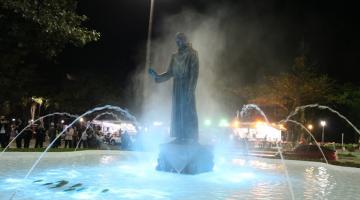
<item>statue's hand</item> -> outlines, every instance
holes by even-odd
[[[155,80],[158,76],[158,75],[154,69],[150,68],[149,68],[148,72],[150,76],[154,78]]]

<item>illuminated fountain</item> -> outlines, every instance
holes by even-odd
[[[185,150],[195,146],[202,148],[197,142],[197,133],[181,132],[178,134],[191,134],[186,136],[175,135],[177,140],[164,146],[160,152],[100,151],[83,151],[56,153],[48,152],[54,142],[47,147],[44,152],[28,152],[24,153],[12,152],[2,152],[0,159],[0,200],[17,199],[31,200],[98,199],[172,199],[176,200],[191,199],[201,200],[214,199],[326,199],[360,199],[360,189],[358,177],[360,173],[360,169],[326,165],[326,163],[270,159],[239,155],[236,151],[214,151],[214,156],[208,149],[204,149],[204,153]],[[76,118],[68,127],[72,126],[84,117],[99,112],[99,116],[109,111],[116,112],[137,124],[136,119],[125,110],[115,106],[110,105],[92,109],[79,116],[72,116]],[[195,169],[198,169],[197,165],[205,165],[207,169],[198,172],[208,172],[192,176],[180,175],[179,173],[192,173],[194,169],[187,164],[193,166],[192,155],[196,155]],[[149,33],[147,48],[146,65],[150,66],[151,25],[153,10],[151,5]],[[282,122],[294,123],[305,129],[303,125],[290,118],[300,109],[311,107],[328,108],[317,105],[309,105],[298,109]],[[246,115],[246,110],[255,109],[264,117],[264,121],[268,121],[264,112],[255,105],[248,105],[243,108],[242,116]],[[160,81],[161,77],[153,71],[149,71],[156,81]],[[168,160],[174,155],[176,160]],[[148,142],[155,138],[147,137]],[[358,133],[357,128],[348,121]],[[161,171],[168,171],[177,173],[165,173]],[[65,133],[65,129],[58,137]],[[200,160],[204,154],[204,161]],[[177,72],[182,73],[178,67]],[[194,129],[194,123],[190,128]],[[152,6],[154,1],[150,0]],[[156,166],[160,171],[155,170]]]
[[[42,152],[28,152],[24,153],[12,152],[2,152],[0,159],[0,199],[21,199],[32,200],[51,199],[55,200],[72,199],[207,199],[360,199],[358,180],[356,178],[360,173],[360,169],[339,167],[317,162],[291,161],[282,159],[268,159],[239,154],[235,151],[214,151],[198,143],[197,120],[195,105],[196,70],[192,71],[194,77],[186,77],[182,74],[193,69],[182,69],[178,63],[182,63],[180,59],[164,74],[158,74],[152,70],[148,70],[156,82],[164,81],[172,77],[176,79],[186,79],[191,84],[178,90],[178,85],[182,86],[184,80],[177,80],[181,84],[174,84],[175,111],[174,115],[181,113],[185,110],[192,115],[184,120],[175,115],[174,125],[175,131],[171,134],[177,139],[162,146],[160,152],[99,151],[83,151],[56,153],[48,152],[53,144],[66,130],[65,128],[50,145]],[[92,109],[80,115],[68,115],[77,119],[69,123],[69,128],[86,116],[99,113],[94,119],[102,115],[115,112],[138,125],[137,119],[125,110],[118,107],[108,105]],[[357,128],[341,114],[327,107],[318,105],[309,105],[298,108],[281,123],[294,123],[305,129],[303,125],[291,119],[300,109],[313,108],[328,109],[343,118],[359,132]],[[266,123],[269,123],[265,114],[258,106],[252,104],[244,106],[240,117],[245,117],[248,110],[254,109],[262,115]],[[184,51],[182,45],[187,45],[182,35],[179,39],[179,52]],[[190,49],[192,58],[196,60],[195,53]],[[180,175],[182,174],[198,174],[193,176]],[[155,138],[149,137],[145,139],[150,141]],[[276,146],[281,156],[280,146]],[[182,107],[190,102],[191,106]]]
[[[38,122],[40,122],[45,119],[49,117],[58,116],[67,116],[73,118],[79,117],[77,115],[69,114],[71,113],[61,112],[56,112],[54,113],[48,114],[44,116],[37,118],[39,119],[33,120],[33,119],[21,130],[20,131],[9,143],[3,150],[0,154],[0,158],[2,156],[5,151],[6,153],[6,151],[11,145],[18,137],[22,136],[23,132]]]
[[[235,152],[223,152],[219,154],[215,152],[215,164],[212,172],[191,176],[185,176],[174,173],[165,173],[154,170],[157,163],[157,152],[100,151],[78,151],[76,152],[52,153],[29,153],[5,152],[0,159],[0,199],[29,199],[44,200],[50,198],[54,200],[73,199],[292,199],[289,187],[288,180],[291,182],[295,199],[356,199],[360,198],[358,191],[360,187],[357,183],[356,175],[360,173],[360,169],[334,166],[316,162],[294,161],[283,161],[276,159],[270,159],[239,155]],[[121,109],[110,106],[93,109],[100,113],[113,108],[121,113]],[[284,162],[290,179],[286,179]],[[78,116],[77,121],[84,115]]]

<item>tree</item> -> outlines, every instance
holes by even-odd
[[[342,85],[338,93],[335,97],[336,100],[339,105],[348,118],[351,119],[352,123],[359,127],[360,121],[360,112],[359,114],[360,107],[360,89],[359,87],[349,83]],[[360,138],[359,134],[353,130],[353,128],[347,125],[348,126],[343,128],[346,133],[345,136],[345,141],[354,143],[355,142],[360,142],[359,138]]]
[[[83,46],[89,42],[98,40],[100,35],[99,33],[93,30],[89,30],[80,24],[88,18],[84,15],[77,15],[76,10],[77,0],[59,0],[55,1],[51,0],[3,0],[0,6],[1,13],[0,18],[0,22],[2,26],[0,38],[1,38],[1,55],[13,53],[21,57],[31,54],[30,50],[35,50],[35,53],[47,56],[48,58],[52,58],[59,54],[68,43],[78,46]]]
[[[39,83],[41,79],[39,72],[46,68],[49,63],[54,61],[57,55],[62,52],[66,45],[74,45],[80,47],[92,41],[98,41],[100,34],[81,25],[88,17],[76,13],[77,0],[2,0],[0,4],[0,83],[1,87],[0,92],[0,103],[10,102],[10,104],[14,102],[20,103],[22,99],[26,99],[32,96],[42,96],[43,84]]]
[[[306,58],[303,56],[295,58],[295,63],[291,71],[286,73],[282,73],[274,76],[269,76],[264,79],[263,83],[250,86],[244,89],[241,94],[247,98],[249,103],[253,103],[258,105],[270,114],[269,118],[275,120],[279,120],[283,119],[298,106],[317,103],[319,104],[330,105],[335,104],[338,100],[336,96],[337,90],[335,87],[335,81],[330,78],[326,75],[317,73],[306,63]],[[301,135],[299,129],[288,126],[296,134],[290,134],[288,139],[294,141],[299,139]],[[307,125],[307,118],[305,115],[305,111],[300,111],[295,120]],[[274,110],[276,112],[270,112]],[[306,113],[307,115],[312,113]]]
[[[332,104],[336,99],[334,95],[336,94],[335,81],[324,74],[319,74],[305,65],[306,58],[302,57],[295,58],[295,63],[291,71],[286,73],[282,73],[274,76],[269,76],[264,79],[263,83],[250,86],[244,89],[241,94],[247,98],[249,103],[253,103],[264,106],[269,106],[278,107],[278,118],[283,118],[285,117],[298,106],[315,103],[324,104]]]

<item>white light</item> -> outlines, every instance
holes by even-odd
[[[153,125],[156,126],[162,126],[163,124],[163,122],[157,121],[153,122]]]
[[[17,120],[14,118],[11,120],[14,122]]]
[[[320,122],[321,126],[324,126],[322,127],[326,126],[326,121],[322,121]]]
[[[65,121],[63,120],[61,120],[61,122],[63,125]]]
[[[309,124],[308,127],[309,130],[312,130],[313,129],[313,125],[311,124]]]
[[[85,121],[83,120],[85,119],[81,117],[79,120],[81,122]]]
[[[221,119],[219,123],[219,126],[222,127],[228,127],[229,125],[228,121],[225,119]]]
[[[260,139],[265,139],[265,137],[267,141],[274,141],[281,140],[281,130],[275,128],[263,122],[257,122],[255,127],[256,129],[255,134],[256,132],[255,138]]]
[[[211,120],[210,119],[206,119],[204,122],[204,123],[206,126],[210,126],[211,124]]]
[[[234,129],[235,128],[239,128],[240,124],[240,121],[239,120],[235,120],[232,125]]]
[[[229,139],[232,140],[234,140],[234,135],[229,135]]]

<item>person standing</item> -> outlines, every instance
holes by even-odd
[[[36,133],[36,137],[35,148],[43,148],[43,143],[45,139],[45,131],[43,127],[44,126],[39,126],[39,128],[37,128]]]
[[[20,147],[19,146],[17,138],[16,138],[18,134],[18,130],[16,124],[14,123],[12,123],[10,127],[10,138],[11,142],[15,137],[16,139],[16,144],[17,148],[20,148],[21,148],[21,144],[20,143]]]
[[[49,144],[50,144],[55,140],[56,136],[56,130],[54,122],[51,122],[50,125],[49,129],[47,130],[46,134],[49,138]],[[57,147],[55,143],[52,146],[52,148],[56,148]]]
[[[21,134],[19,135],[17,135],[16,140],[16,144],[17,148],[22,148],[22,143],[24,142],[22,142],[24,138],[24,135],[19,133],[21,132],[20,131],[24,129],[22,128],[25,128],[23,123],[21,119],[17,119],[17,121],[15,125],[16,125],[17,134]]]
[[[15,141],[16,141],[16,147],[18,148],[22,148],[22,145],[23,135],[19,135],[18,128],[19,127],[16,127],[17,137]]]
[[[33,148],[36,148],[36,144],[38,143],[37,131],[37,127],[35,126],[38,126],[34,124],[32,128],[32,138],[35,138],[35,143]]]
[[[125,130],[121,137],[121,145],[122,149],[125,149],[126,150],[130,148],[131,144],[131,140],[130,136],[126,130]]]
[[[32,127],[28,127],[24,132],[23,134],[24,140],[24,148],[29,148],[31,139],[32,137],[33,132]]]
[[[74,131],[72,137],[72,147],[75,148],[77,147],[78,139],[78,129],[75,127],[74,126]]]
[[[59,133],[62,133],[63,128],[62,124],[57,124],[56,133],[56,137],[54,138],[57,138],[55,143],[55,145],[56,143],[55,148],[60,147],[61,147],[61,144],[62,136],[58,136],[61,134]]]
[[[10,131],[9,129],[7,119],[6,121],[5,116],[1,116],[0,119],[0,143],[2,148],[5,148],[8,144],[9,139],[10,135]]]
[[[88,144],[87,139],[88,141],[88,135],[87,131],[83,131],[80,139],[81,140],[79,146],[80,148],[82,144],[83,146],[83,148],[88,148]]]
[[[74,132],[74,130],[71,126],[65,133],[65,143],[64,148],[68,148],[66,147],[72,148],[72,143]]]

